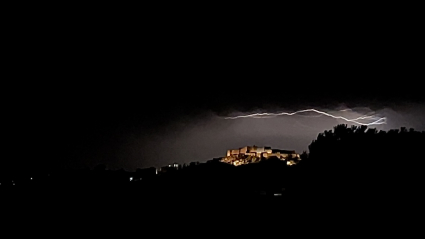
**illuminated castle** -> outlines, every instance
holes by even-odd
[[[274,157],[287,162],[287,165],[294,165],[300,160],[300,156],[295,151],[291,150],[285,150],[273,149],[270,147],[259,147],[255,146],[249,146],[243,147],[238,149],[228,150],[225,158],[224,156],[220,161],[222,162],[231,164],[237,166],[250,163],[254,163],[259,162],[266,159]]]

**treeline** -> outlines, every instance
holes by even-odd
[[[381,131],[363,126],[349,126],[341,124],[318,135],[309,146],[309,152],[304,152],[301,156],[302,160],[296,165],[290,166],[276,159],[271,159],[264,162],[235,167],[227,164],[221,163],[216,159],[200,164],[192,164],[187,167],[178,167],[163,168],[159,174],[156,168],[137,169],[134,173],[122,170],[108,171],[105,165],[99,165],[93,169],[46,172],[35,172],[1,177],[1,187],[28,186],[52,186],[56,188],[99,188],[124,187],[136,188],[140,191],[146,190],[155,194],[170,192],[174,194],[203,192],[209,194],[222,192],[244,192],[241,194],[291,194],[305,195],[302,193],[321,194],[361,192],[376,194],[380,192],[391,192],[395,190],[406,190],[410,192],[422,187],[423,178],[423,149],[425,145],[425,133],[405,128]]]
[[[320,134],[309,146],[309,153],[304,155],[303,160],[293,168],[288,176],[291,187],[301,195],[303,191],[312,195],[330,195],[343,194],[355,197],[381,198],[386,196],[388,200],[401,195],[408,196],[419,194],[424,182],[424,162],[425,132],[416,131],[412,128],[408,130],[404,127],[387,131],[378,130],[364,126],[353,126],[349,127],[344,124],[335,126],[333,130],[327,130]]]

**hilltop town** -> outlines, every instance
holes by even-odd
[[[319,135],[308,147],[309,153],[304,152],[299,155],[293,150],[282,150],[269,147],[248,146],[223,152],[223,157],[215,158],[203,163],[197,161],[186,164],[172,163],[160,168],[140,168],[133,172],[122,170],[109,170],[106,165],[98,165],[92,169],[40,170],[13,172],[4,169],[0,175],[0,193],[9,198],[4,205],[12,205],[16,208],[25,206],[29,209],[37,208],[42,216],[47,211],[68,215],[79,208],[77,216],[97,209],[100,216],[108,207],[114,212],[123,213],[113,218],[129,218],[134,215],[142,215],[148,218],[155,216],[167,216],[175,212],[185,215],[189,212],[202,213],[211,209],[207,214],[218,212],[220,216],[237,209],[248,212],[250,216],[257,213],[256,218],[272,218],[276,215],[298,215],[301,209],[301,216],[316,209],[324,209],[317,214],[326,216],[330,209],[339,214],[341,206],[335,203],[335,197],[348,207],[343,208],[351,215],[360,212],[358,216],[367,215],[370,205],[380,205],[382,201],[387,201],[399,211],[414,211],[422,205],[421,189],[424,181],[422,148],[425,141],[425,133],[404,128],[386,131],[343,125],[336,125],[333,130],[327,130]],[[393,197],[395,188],[401,192],[402,197]],[[382,211],[388,212],[388,208],[382,206]],[[387,148],[398,148],[395,151]],[[116,210],[110,207],[117,205]],[[262,214],[269,211],[270,215]]]
[[[289,166],[294,165],[301,160],[300,155],[293,150],[287,150],[273,149],[270,147],[259,147],[254,145],[252,146],[247,146],[237,149],[227,150],[226,158],[225,156],[218,161],[225,163],[231,164],[235,166],[238,166],[251,163],[255,163],[273,158],[276,158],[280,160],[285,161]]]

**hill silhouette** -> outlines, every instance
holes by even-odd
[[[425,144],[425,133],[405,128],[381,131],[363,126],[349,126],[341,124],[318,135],[309,146],[309,152],[303,152],[300,163],[290,166],[277,158],[236,167],[214,159],[204,163],[194,163],[160,173],[155,168],[139,169],[134,172],[129,172],[122,170],[109,171],[105,165],[99,165],[93,169],[79,170],[22,172],[18,174],[2,173],[0,189],[5,204],[18,205],[22,210],[36,213],[55,212],[59,209],[61,218],[64,214],[81,215],[90,212],[97,216],[104,215],[123,217],[130,215],[141,215],[145,218],[161,218],[170,215],[222,215],[229,212],[250,217],[268,218],[276,214],[297,217],[301,215],[330,215],[343,217],[373,214],[381,218],[396,213],[406,216],[406,212],[419,210],[423,204],[422,188],[424,180],[422,151]]]

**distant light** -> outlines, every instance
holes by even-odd
[[[275,193],[274,196],[282,196],[282,194],[280,193]]]
[[[15,183],[12,184],[15,185]]]
[[[133,177],[130,177],[129,180],[132,181],[133,181]]]
[[[30,179],[31,180],[33,180],[32,176]]]

